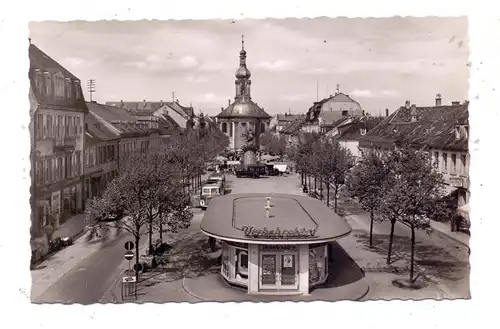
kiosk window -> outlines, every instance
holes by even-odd
[[[244,276],[248,275],[248,255],[247,251],[239,249],[236,249],[237,263],[238,261],[237,267],[237,271],[239,274],[243,274]]]

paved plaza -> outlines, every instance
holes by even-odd
[[[428,285],[420,290],[403,290],[392,285],[392,279],[408,277],[408,230],[402,226],[396,226],[395,261],[390,265],[385,264],[388,227],[386,223],[376,223],[374,233],[376,248],[368,248],[369,218],[353,204],[340,200],[339,205],[348,214],[345,218],[353,229],[352,234],[339,240],[336,245],[334,259],[337,267],[332,269],[328,284],[324,287],[313,290],[309,296],[279,297],[248,295],[245,290],[229,286],[220,276],[219,251],[211,253],[207,245],[207,237],[199,229],[205,211],[193,209],[194,215],[191,227],[175,234],[169,234],[163,239],[172,246],[167,263],[152,271],[142,275],[138,288],[138,302],[174,302],[227,301],[319,300],[333,301],[337,300],[408,299],[423,299],[470,298],[467,247],[443,235],[419,233],[417,237],[417,269],[424,272]],[[37,302],[75,302],[87,304],[98,302],[121,303],[121,276],[128,266],[123,257],[123,243],[130,237],[123,235],[103,245],[85,245],[82,239],[77,240],[74,245],[62,251],[33,271],[33,300]],[[231,175],[227,175],[227,188],[229,193],[283,193],[302,194],[299,175],[292,174],[288,176],[264,177],[259,179],[237,178]],[[147,237],[142,237],[142,250],[146,247]]]

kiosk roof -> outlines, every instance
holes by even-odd
[[[241,242],[260,244],[293,244],[325,242],[334,240],[350,233],[351,227],[340,217],[319,200],[306,196],[290,194],[256,193],[254,194],[232,194],[218,197],[212,200],[202,220],[201,229],[206,234],[220,239]],[[267,209],[267,197],[270,197],[270,205]]]

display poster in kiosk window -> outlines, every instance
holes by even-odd
[[[293,256],[291,255],[283,255],[283,267],[285,268],[289,268],[293,267]]]

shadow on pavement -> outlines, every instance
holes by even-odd
[[[441,247],[417,242],[415,246],[415,264],[426,269],[426,275],[430,275],[439,279],[451,280],[453,281],[463,279],[467,274],[469,270],[463,271],[469,267],[469,262],[465,262],[458,259],[451,254],[445,249]],[[389,234],[373,234],[373,242],[374,248],[369,247],[369,233],[359,233],[354,235],[358,243],[362,244],[365,250],[376,252],[386,258],[389,239]],[[411,241],[409,237],[404,236],[394,235],[393,246],[393,255],[392,264],[401,259],[408,263],[410,259]]]
[[[329,267],[329,275],[325,284],[314,288],[314,290],[319,290],[327,288],[333,288],[347,285],[363,279],[364,275],[363,271],[356,263],[338,243],[332,243]]]

